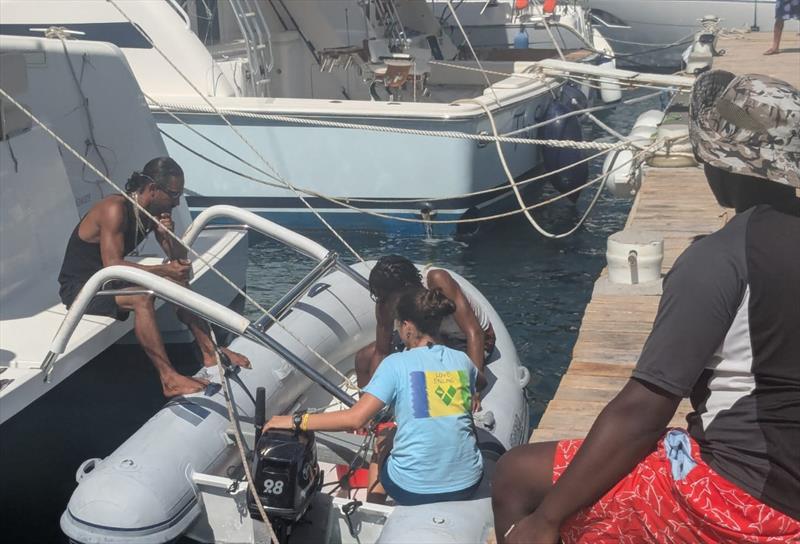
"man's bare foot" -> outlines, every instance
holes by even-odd
[[[779,53],[779,49],[774,47],[771,47],[762,54],[764,55],[773,55]]]
[[[162,390],[165,397],[171,397],[195,393],[204,390],[209,383],[207,380],[199,379],[195,379],[175,373],[175,374],[162,379]]]
[[[252,366],[250,360],[245,356],[237,352],[232,351],[227,348],[221,348],[221,351],[227,355],[231,363],[231,364],[245,368],[251,368]]]

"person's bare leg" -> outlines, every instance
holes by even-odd
[[[160,332],[157,326],[153,297],[142,295],[134,296],[117,296],[115,300],[120,308],[134,312],[134,332],[140,344],[158,372],[164,396],[170,397],[202,391],[208,383],[208,381],[195,379],[181,375],[174,368],[168,358]]]
[[[557,442],[545,442],[515,447],[501,457],[497,464],[492,484],[492,507],[494,515],[497,544],[503,544],[505,535],[512,525],[535,510],[552,487],[553,464]]]
[[[388,495],[379,480],[379,474],[380,468],[386,461],[389,453],[393,446],[393,442],[396,431],[396,428],[384,429],[379,432],[375,442],[375,448],[372,461],[369,464],[367,501],[373,503],[384,504]]]
[[[784,19],[776,19],[775,22],[773,32],[773,42],[772,46],[763,53],[766,55],[770,55],[779,53],[780,49],[780,44],[784,23]]]
[[[361,388],[365,387],[369,382],[373,373],[373,369],[371,367],[371,362],[375,349],[375,343],[374,341],[360,350],[356,353],[354,363],[356,374],[358,387]]]
[[[179,319],[188,326],[194,337],[201,351],[203,358],[203,364],[207,367],[216,365],[216,355],[208,323],[192,313],[182,308],[177,308],[177,314]],[[249,360],[246,356],[223,347],[219,349],[227,355],[231,363],[234,365],[246,368],[251,368],[251,364]]]

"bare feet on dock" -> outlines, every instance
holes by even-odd
[[[252,366],[250,360],[245,356],[237,352],[232,351],[227,348],[221,348],[221,351],[227,355],[231,363],[231,364],[245,368],[251,368]]]
[[[165,397],[172,397],[194,393],[204,390],[209,383],[207,380],[190,378],[176,373],[166,378],[162,379],[162,390]]]
[[[771,55],[778,54],[780,50],[779,49],[774,47],[771,47],[762,54],[764,55]]]

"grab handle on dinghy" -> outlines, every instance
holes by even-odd
[[[318,243],[293,231],[246,210],[237,207],[226,205],[215,205],[203,210],[194,220],[183,235],[183,242],[190,246],[195,242],[200,233],[212,220],[220,218],[228,218],[246,225],[256,231],[280,242],[315,260],[320,261],[326,258],[329,251]]]
[[[84,477],[86,477],[89,473],[93,471],[96,466],[103,460],[99,458],[91,458],[84,461],[78,468],[76,472],[76,482],[80,483]]]
[[[211,221],[221,218],[227,218],[243,224],[252,229],[285,245],[294,249],[302,254],[321,262],[335,254],[311,239],[246,210],[237,207],[226,205],[216,205],[205,209],[195,218],[184,234],[182,240],[186,245],[190,246],[195,242],[201,231],[205,229]],[[337,257],[336,262],[337,268],[361,285],[368,289],[367,279],[344,263],[340,262]]]
[[[45,381],[49,381],[55,359],[59,355],[63,353],[69,340],[93,298],[101,291],[103,285],[110,280],[120,280],[135,284],[152,291],[161,298],[200,315],[205,319],[234,333],[243,334],[250,324],[246,318],[218,303],[172,281],[143,270],[123,265],[116,265],[102,269],[91,276],[78,294],[52,341],[50,350],[41,366],[41,370],[45,375]]]
[[[251,324],[244,332],[243,336],[272,350],[307,377],[319,385],[329,393],[343,403],[348,407],[352,407],[356,401],[316,369],[264,332],[260,330],[256,324]]]

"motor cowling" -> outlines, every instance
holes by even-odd
[[[271,520],[282,520],[289,523],[297,522],[305,513],[314,495],[319,489],[323,477],[318,464],[314,432],[295,433],[287,430],[270,429],[259,438],[254,455],[252,474],[260,502]],[[260,519],[260,514],[252,494],[248,494],[248,509],[253,519]]]

